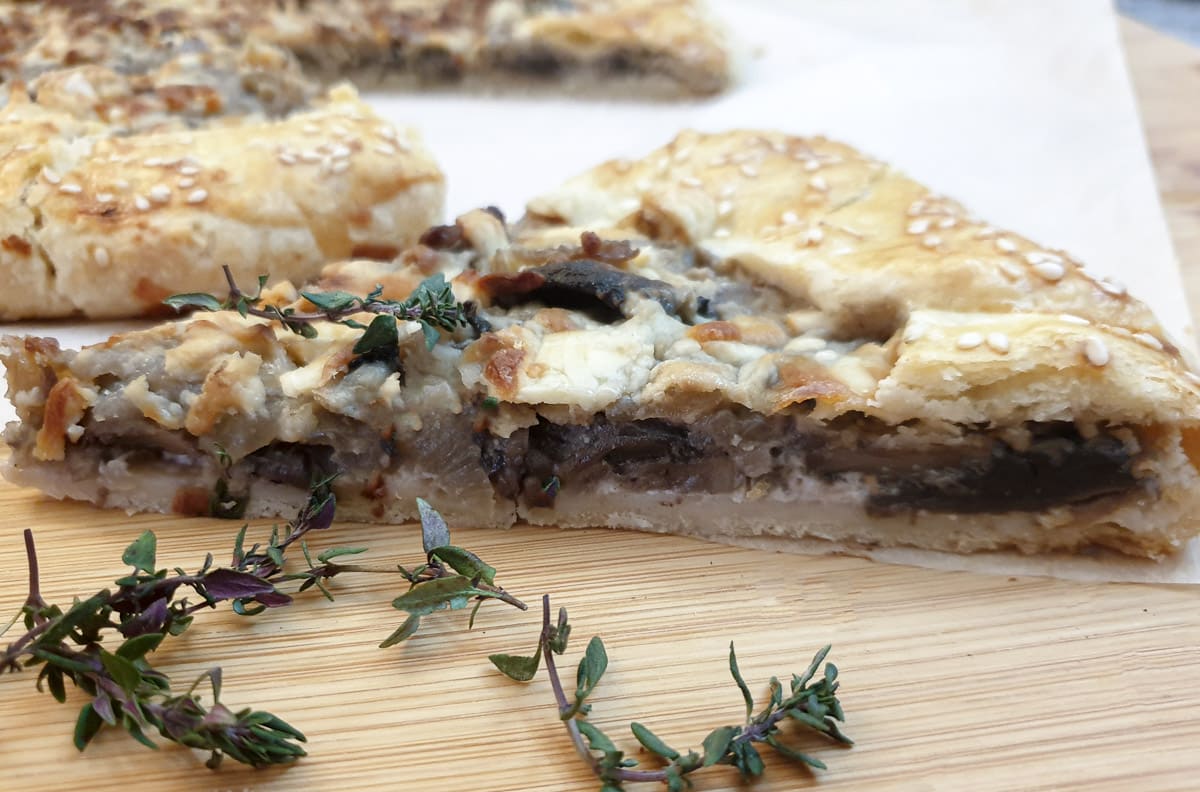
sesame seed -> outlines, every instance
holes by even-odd
[[[729,200],[722,200],[717,207],[717,212],[719,217],[725,217],[732,213],[734,206],[733,202]]]
[[[305,124],[302,128],[302,130],[305,134],[312,135],[318,134],[320,132],[320,128],[314,124],[308,123],[310,124]]]
[[[314,151],[305,151],[300,153],[299,158],[303,161],[309,163],[314,163],[321,162],[322,158],[320,154]]]
[[[1002,272],[1012,280],[1018,280],[1022,279],[1025,273],[1019,266],[1010,261],[1002,258],[998,263],[998,266]]]
[[[921,339],[927,331],[927,329],[924,325],[918,324],[913,324],[906,329],[903,338],[904,342],[911,343]]]
[[[339,174],[348,170],[350,166],[350,162],[347,160],[340,160],[330,165],[330,170],[332,173]]]
[[[728,165],[729,161],[727,157],[723,155],[720,155],[710,160],[708,164],[711,167],[723,167]]]
[[[149,198],[156,203],[165,203],[170,200],[171,192],[169,187],[163,184],[155,184],[148,192]]]
[[[378,128],[377,133],[382,139],[393,141],[397,139],[397,132],[394,127],[385,125]]]
[[[195,166],[187,165],[179,168],[179,174],[186,176],[192,176],[196,175],[200,172],[200,168]]]
[[[736,184],[726,184],[719,192],[719,196],[723,198],[730,198],[736,194],[737,188]]]
[[[1083,347],[1083,354],[1087,361],[1094,366],[1101,367],[1107,365],[1110,360],[1110,354],[1108,349],[1104,342],[1098,338],[1093,337],[1086,340]]]
[[[923,246],[932,249],[937,248],[943,241],[940,236],[933,234],[929,234],[924,237],[922,241]]]
[[[93,258],[96,264],[102,267],[107,267],[110,262],[110,255],[106,248],[98,246],[93,249]]]
[[[1031,267],[1039,276],[1048,281],[1056,282],[1062,279],[1065,274],[1065,269],[1062,264],[1053,261],[1041,260]]]
[[[334,145],[330,152],[330,156],[334,159],[343,159],[349,157],[351,154],[351,150],[346,146],[342,144]]]
[[[278,154],[277,158],[279,162],[285,165],[296,165],[297,159],[293,154],[286,152],[282,152]]]
[[[907,233],[914,235],[924,234],[929,230],[930,224],[929,220],[924,218],[913,221],[907,228]]]
[[[1092,323],[1087,319],[1073,314],[1063,313],[1065,314],[1060,314],[1058,318],[1065,323],[1082,326],[1090,325]]]
[[[115,196],[111,193],[99,193],[95,196],[98,203],[108,203],[114,200]]]
[[[783,141],[775,141],[771,144],[771,148],[775,153],[783,155],[787,153],[788,149],[787,143]]]
[[[1133,338],[1145,346],[1160,351],[1164,349],[1163,345],[1158,338],[1148,333],[1142,332],[1133,334]]]
[[[826,180],[820,176],[815,176],[810,179],[809,184],[812,189],[822,192],[828,191],[829,186]]]
[[[650,190],[652,186],[651,180],[644,178],[638,180],[635,184],[635,189],[642,193]]]
[[[148,211],[150,208],[150,202],[143,196],[139,195],[134,197],[134,206],[140,211]]]
[[[684,162],[690,157],[692,149],[688,148],[683,148],[675,152],[674,159],[677,162]]]
[[[180,178],[177,183],[178,187],[182,189],[187,189],[193,187],[196,183],[195,179],[191,178]]]
[[[348,135],[349,131],[344,127],[340,125],[333,125],[331,129],[332,134],[337,137],[344,137]]]
[[[634,197],[622,200],[619,205],[620,210],[627,213],[638,209],[642,203],[639,198]]]
[[[840,355],[836,351],[829,349],[821,349],[814,353],[813,359],[820,363],[827,364],[832,363],[839,359]]]
[[[698,178],[691,176],[680,178],[680,184],[685,186],[697,188],[703,186],[703,182]]]
[[[49,183],[53,185],[61,184],[61,177],[52,169],[47,166],[42,168],[42,177]]]
[[[394,146],[384,143],[375,145],[374,150],[378,153],[385,156],[392,156],[396,154],[396,150]],[[625,170],[629,170],[628,163]]]
[[[35,148],[35,144],[29,143],[23,143],[25,144],[20,144],[14,147],[14,151],[19,152],[27,152],[32,150]]]
[[[203,202],[207,199],[208,195],[207,191],[203,189],[197,189],[189,194],[186,199],[187,203],[192,204],[198,204]]]
[[[1121,296],[1126,293],[1126,289],[1122,284],[1105,279],[1097,280],[1097,284],[1101,290],[1113,296]]]
[[[957,218],[953,217],[946,217],[938,222],[938,228],[943,229],[949,229],[955,227],[957,224]]]
[[[820,169],[822,165],[818,160],[812,159],[807,159],[804,165],[805,171],[810,172],[814,172]]]
[[[979,239],[985,239],[993,237],[996,235],[997,231],[994,227],[988,226],[983,226],[974,236]]]
[[[130,183],[126,180],[122,179],[118,179],[113,182],[113,187],[120,191],[124,191],[130,189]]]
[[[758,170],[749,164],[742,164],[739,169],[742,174],[748,178],[756,178],[758,175]]]
[[[398,150],[402,151],[407,152],[411,151],[411,146],[408,142],[398,139],[392,142],[397,148]]]
[[[801,221],[798,215],[795,211],[788,210],[781,214],[781,222],[786,225],[792,225],[797,224]]]
[[[68,194],[78,194],[82,193],[83,189],[80,185],[72,183],[67,183],[62,185],[58,188],[61,193]]]
[[[714,237],[719,238],[726,238],[731,235],[731,231],[727,228],[720,228],[715,230]]]
[[[984,343],[984,336],[977,332],[968,332],[959,336],[956,342],[958,348],[964,350],[969,350],[977,347]]]
[[[759,232],[759,236],[772,236],[778,234],[780,230],[779,226],[773,225],[769,225],[761,228]]]
[[[824,233],[822,229],[818,227],[809,228],[805,235],[805,242],[809,244],[819,244],[824,238]]]
[[[163,159],[156,157],[151,157],[153,158],[148,158],[143,161],[142,165],[149,168],[160,167],[163,163]]]
[[[1004,237],[996,238],[995,245],[1001,252],[1010,253],[1017,251],[1017,246],[1013,241]]]
[[[1006,334],[998,332],[992,332],[987,335],[985,341],[988,347],[997,353],[1004,354],[1008,352],[1010,348],[1010,341]]]

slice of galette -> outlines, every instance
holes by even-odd
[[[848,549],[900,545],[958,552],[1007,549],[1036,553],[1106,547],[1134,556],[1168,556],[1200,530],[1200,386],[1147,308],[1112,283],[1093,279],[1069,256],[984,224],[896,171],[836,143],[770,133],[686,134],[640,162],[611,162],[530,203],[528,216],[510,229],[493,212],[471,212],[454,225],[435,228],[393,262],[352,261],[328,266],[305,297],[284,284],[258,302],[292,310],[290,326],[230,311],[199,315],[73,353],[36,338],[5,341],[11,395],[22,416],[5,433],[14,450],[6,475],[54,494],[132,509],[201,511],[235,502],[254,514],[281,514],[294,507],[312,478],[334,471],[346,516],[389,521],[411,518],[418,494],[462,523],[629,527],[729,541],[811,537]],[[380,312],[401,316],[395,338],[380,334]],[[309,319],[325,311],[360,327]],[[452,282],[453,296],[426,279],[440,275]],[[374,292],[371,305],[347,300]]]

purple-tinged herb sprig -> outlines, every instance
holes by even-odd
[[[221,703],[221,669],[210,669],[182,694],[173,693],[169,678],[151,666],[147,657],[169,636],[179,636],[192,625],[195,613],[229,601],[234,612],[245,617],[293,604],[293,596],[277,588],[280,584],[298,581],[297,593],[316,586],[329,600],[334,598],[325,584],[331,578],[349,573],[396,573],[409,582],[409,590],[394,601],[393,606],[410,614],[405,623],[381,644],[389,647],[416,633],[421,617],[441,609],[464,608],[468,601],[498,600],[524,610],[526,606],[494,584],[496,571],[471,552],[451,545],[445,522],[429,504],[418,499],[427,562],[413,570],[342,563],[334,559],[365,553],[366,547],[333,547],[313,557],[305,540],[306,534],[331,527],[336,507],[331,477],[315,483],[304,506],[284,528],[273,527],[268,544],[245,547],[246,526],[237,534],[229,566],[216,566],[210,553],[197,571],[157,569],[156,534],[144,531],[123,553],[122,559],[133,571],[115,582],[116,588],[103,590],[64,609],[47,603],[40,592],[39,566],[32,530],[24,531],[30,590],[21,611],[0,635],[23,619],[26,632],[0,653],[0,673],[40,667],[37,689],[47,688],[57,701],[66,702],[68,681],[91,697],[79,712],[73,741],[81,752],[106,725],[121,728],[147,747],[158,747],[146,734],[155,731],[166,740],[211,753],[206,765],[215,770],[225,756],[252,766],[288,764],[305,755],[303,733],[269,712],[246,709],[233,711]],[[298,543],[307,566],[298,572],[287,572],[287,551]],[[206,706],[197,690],[207,679],[213,702]]]
[[[787,695],[777,677],[770,680],[767,704],[755,715],[753,697],[739,670],[734,645],[730,643],[729,668],[746,704],[745,723],[718,727],[705,736],[700,750],[683,753],[673,748],[645,726],[634,721],[630,727],[635,739],[664,765],[658,769],[636,769],[639,764],[587,719],[592,707],[588,701],[608,667],[608,655],[600,637],[591,638],[577,667],[575,691],[569,696],[558,671],[555,656],[564,654],[571,629],[565,607],[558,610],[557,621],[552,621],[549,595],[542,599],[542,628],[534,656],[490,655],[489,659],[497,669],[514,681],[527,682],[535,677],[543,658],[559,714],[573,745],[601,783],[601,792],[618,792],[626,783],[657,782],[665,785],[669,792],[680,792],[691,785],[689,774],[714,765],[732,765],[746,780],[763,774],[765,767],[757,746],[766,745],[780,755],[811,768],[826,769],[823,761],[783,743],[782,728],[788,721],[844,746],[853,743],[839,728],[845,716],[836,695],[839,686],[837,667],[827,662],[820,677],[816,677],[831,647],[820,649],[802,675],[792,677]]]

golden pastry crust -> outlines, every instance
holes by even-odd
[[[156,64],[180,51],[195,47],[194,41],[217,39],[236,46],[249,37],[283,46],[329,79],[354,78],[367,81],[403,77],[416,84],[481,83],[493,88],[568,81],[597,84],[619,82],[679,94],[711,94],[726,88],[731,78],[731,62],[722,33],[707,17],[700,0],[559,0],[552,2],[429,0],[317,0],[275,3],[244,0],[169,0],[148,6],[138,0],[97,0],[85,4],[44,0],[0,10],[0,77],[28,79],[45,70],[88,63],[129,70],[116,64]]]
[[[20,100],[20,93],[0,114],[0,200],[15,209],[0,228],[0,271],[8,272],[23,287],[0,294],[0,319],[81,315],[93,318],[160,314],[162,298],[179,291],[221,289],[221,267],[228,264],[241,280],[251,282],[259,273],[303,283],[326,262],[355,255],[394,255],[440,215],[444,193],[442,174],[413,131],[398,131],[381,120],[348,88],[338,88],[314,110],[279,121],[231,120],[202,129],[179,129],[126,136]]]

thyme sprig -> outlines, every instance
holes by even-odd
[[[830,649],[829,645],[819,650],[803,674],[793,675],[787,695],[777,677],[770,680],[766,705],[755,715],[753,697],[740,672],[732,642],[730,646],[729,669],[746,703],[745,723],[718,727],[705,736],[700,750],[682,753],[667,744],[647,727],[634,721],[630,727],[636,741],[665,765],[655,770],[635,769],[639,762],[626,756],[609,737],[587,719],[592,707],[588,701],[608,667],[608,655],[600,637],[592,637],[577,668],[575,690],[569,697],[558,671],[555,656],[564,654],[571,628],[565,607],[559,609],[556,621],[552,621],[549,595],[542,599],[542,630],[533,656],[493,655],[488,658],[507,677],[523,683],[532,680],[543,658],[560,716],[574,746],[601,783],[601,792],[615,792],[631,782],[660,782],[671,792],[679,792],[690,785],[689,774],[717,764],[733,766],[745,778],[761,776],[765,768],[757,745],[766,745],[784,757],[813,768],[826,769],[823,762],[782,742],[782,725],[790,721],[845,746],[853,743],[839,728],[844,716],[836,694],[839,684],[837,666],[826,662],[820,679],[816,676]]]
[[[316,312],[300,312],[291,307],[282,308],[263,301],[262,293],[269,276],[259,275],[257,292],[249,295],[238,286],[228,266],[222,268],[230,291],[224,300],[208,293],[188,293],[172,295],[164,300],[165,304],[179,310],[190,308],[208,311],[236,310],[244,317],[248,315],[277,321],[288,330],[307,338],[317,337],[315,322],[335,322],[365,331],[352,351],[358,355],[394,347],[398,341],[396,322],[401,319],[420,323],[428,348],[432,349],[440,338],[439,329],[453,332],[456,328],[470,325],[474,316],[473,305],[456,301],[451,287],[440,272],[422,281],[407,299],[401,301],[382,299],[383,287],[378,284],[365,298],[341,291],[301,292],[301,296],[318,308]],[[370,324],[365,326],[350,317],[360,313],[377,314]]]
[[[115,581],[116,589],[105,589],[66,608],[48,604],[41,595],[38,559],[31,530],[24,531],[29,573],[28,597],[13,624],[22,617],[27,631],[0,653],[0,674],[40,666],[37,688],[47,687],[57,701],[65,702],[68,681],[91,697],[78,714],[74,742],[82,751],[105,725],[120,727],[146,746],[155,747],[146,732],[155,731],[169,741],[210,752],[208,767],[217,768],[224,756],[255,766],[288,763],[303,755],[304,734],[271,713],[246,709],[234,712],[221,703],[221,669],[210,669],[182,694],[173,693],[168,676],[152,667],[147,658],[167,637],[180,635],[192,625],[195,612],[229,602],[234,612],[248,617],[293,603],[293,596],[277,588],[282,582],[301,581],[296,593],[315,587],[332,600],[326,581],[347,573],[396,573],[409,582],[409,590],[392,603],[410,616],[382,645],[390,646],[415,634],[421,617],[440,609],[464,608],[469,599],[501,601],[524,610],[527,606],[495,585],[495,570],[469,551],[451,545],[444,520],[430,505],[418,499],[427,562],[413,570],[342,563],[334,559],[366,552],[362,547],[334,547],[313,556],[304,537],[331,527],[336,506],[331,477],[314,483],[307,502],[284,528],[273,526],[269,542],[245,549],[246,526],[236,536],[229,566],[216,566],[210,553],[197,571],[157,569],[156,534],[147,530],[125,549],[122,558],[134,571]],[[287,550],[299,543],[307,567],[297,572],[287,572]],[[212,692],[212,704],[206,707],[196,690],[207,678]],[[121,641],[113,652],[106,647],[105,639]]]

